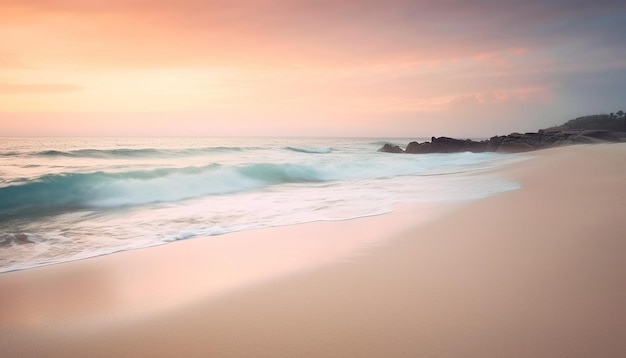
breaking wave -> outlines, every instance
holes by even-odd
[[[203,167],[170,168],[116,173],[97,172],[93,173],[79,173],[47,175],[23,184],[0,188],[0,214],[11,215],[25,213],[56,212],[83,207],[115,207],[160,202],[172,202],[202,196],[230,193],[277,184],[322,181],[322,175],[320,171],[311,166],[291,164],[256,163],[237,167],[229,167],[213,164]]]
[[[173,202],[214,195],[234,193],[286,184],[386,178],[411,175],[428,176],[438,174],[444,175],[466,171],[459,168],[469,164],[467,171],[479,169],[476,165],[486,160],[485,155],[469,153],[465,155],[441,157],[435,155],[416,158],[401,156],[394,160],[350,161],[328,161],[304,164],[290,163],[253,163],[234,165],[211,164],[199,167],[165,168],[119,172],[105,172],[48,174],[17,184],[0,187],[0,221],[14,219],[24,216],[56,214],[78,210],[96,210],[156,203]]]

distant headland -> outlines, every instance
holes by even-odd
[[[486,140],[478,141],[467,139],[459,139],[447,137],[432,137],[430,142],[420,143],[416,141],[409,143],[405,149],[393,144],[386,144],[378,150],[382,152],[420,154],[433,153],[480,152],[490,152],[513,153],[522,152],[574,144],[587,144],[613,142],[626,142],[626,113],[621,110],[615,113],[590,115],[570,120],[559,126],[542,129],[536,132],[520,133],[511,133],[507,135],[494,136]]]

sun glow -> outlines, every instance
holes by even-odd
[[[82,126],[83,133],[96,135],[117,118],[139,117],[143,112],[159,120],[153,124],[173,128],[183,118],[196,118],[197,123],[218,123],[226,134],[243,127],[263,128],[268,133],[311,134],[311,126],[316,127],[315,135],[403,135],[430,136],[432,131],[455,130],[448,135],[491,135],[503,128],[519,131],[531,130],[559,123],[580,113],[579,106],[587,113],[622,106],[625,63],[614,59],[625,58],[624,47],[605,46],[607,38],[624,38],[608,25],[595,28],[584,9],[544,16],[552,8],[528,8],[513,2],[497,7],[480,7],[487,13],[477,12],[475,4],[460,2],[454,6],[398,1],[361,4],[345,1],[321,5],[308,2],[250,0],[243,6],[227,1],[150,1],[120,1],[95,2],[7,1],[0,6],[0,128],[6,135],[27,134],[32,123],[44,132],[57,133],[57,125],[50,118],[70,123],[76,116],[91,117],[92,130]],[[501,23],[511,24],[510,29],[527,27],[524,19],[533,21],[535,34],[503,30]],[[554,33],[553,21],[572,24],[568,33]],[[596,22],[621,10],[594,10]],[[200,129],[189,119],[188,134],[193,136]]]

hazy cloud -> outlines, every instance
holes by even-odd
[[[373,113],[368,123],[381,123],[381,128],[427,128],[462,126],[476,132],[490,125],[535,125],[534,116],[565,120],[577,111],[616,110],[622,105],[626,91],[626,1],[540,0],[419,0],[302,0],[132,0],[4,0],[0,8],[0,94],[77,93],[67,104],[33,95],[10,103],[12,108],[41,110],[71,105],[97,112],[101,108],[148,110],[156,103],[167,109],[191,108],[222,111],[219,116],[237,119],[245,100],[247,117],[259,113],[275,116],[325,110],[328,117],[349,118],[346,113],[352,108],[356,119],[368,110]],[[19,70],[16,64],[29,64]]]
[[[78,91],[84,89],[80,86],[69,84],[22,84],[4,83],[0,83],[0,94],[47,94],[62,93],[73,92]]]

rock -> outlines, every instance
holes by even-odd
[[[620,142],[621,140],[620,135],[616,132],[605,130],[585,130],[581,132],[576,136],[582,136],[596,139],[601,141],[616,142]]]
[[[563,142],[563,144],[597,144],[605,142],[604,140],[598,139],[593,137],[587,136],[580,134],[582,135],[577,135],[569,137],[568,139]]]
[[[530,145],[534,148],[536,149],[541,147],[542,145],[542,141],[543,135],[540,133],[534,133],[530,132],[532,133],[525,133],[521,136],[520,140],[525,143]]]
[[[465,146],[465,142],[466,141],[447,137],[441,137],[437,138],[433,137],[431,141],[431,145],[430,146],[431,152],[442,153],[448,153],[463,152]]]
[[[489,151],[489,141],[485,141],[477,142],[469,139],[465,141],[464,150],[465,151],[467,151],[475,153],[480,153]]]
[[[449,153],[464,152],[468,151],[477,153],[489,151],[489,141],[483,141],[479,142],[468,139],[463,140],[446,137],[432,137],[430,142],[419,143],[414,141],[408,144],[405,150],[406,153],[416,154],[437,153]]]
[[[535,147],[521,140],[512,139],[508,140],[504,140],[497,148],[497,152],[504,153],[514,153],[525,152],[535,150]]]
[[[404,152],[414,154],[472,152],[476,153],[485,152],[516,153],[574,144],[590,144],[601,143],[626,142],[626,132],[602,129],[574,129],[562,127],[554,127],[533,132],[521,133],[514,132],[504,136],[494,136],[487,140],[477,141],[466,139],[458,139],[447,137],[432,137],[430,142],[419,143],[415,141],[409,143],[404,151],[398,146],[386,144],[378,151],[384,152],[399,153]]]
[[[402,153],[404,152],[399,146],[388,143],[386,143],[377,151],[381,152],[394,153]]]
[[[490,138],[488,142],[488,150],[491,151],[497,151],[498,148],[502,142],[506,137],[504,136],[494,136]]]
[[[430,144],[431,143],[427,142],[421,144],[416,141],[413,141],[408,144],[405,150],[406,153],[417,154],[421,154],[428,153]]]

